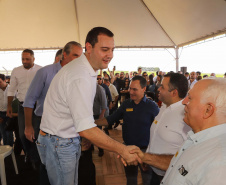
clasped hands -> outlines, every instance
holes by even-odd
[[[128,146],[126,146],[125,149],[121,155],[118,155],[118,158],[120,158],[122,163],[123,163],[124,166],[131,165],[138,165],[138,163],[142,164],[143,163],[142,160],[144,158],[144,154],[139,148],[139,147],[132,145]]]

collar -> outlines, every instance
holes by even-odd
[[[61,63],[61,61],[57,62],[59,63],[54,64],[56,67],[57,71],[58,71],[62,68]]]
[[[147,100],[146,96],[144,94],[144,96],[140,102],[137,104],[139,104],[143,101],[144,102],[148,101]],[[135,104],[133,100],[130,99],[130,102],[133,102]]]
[[[189,131],[188,134],[188,139],[193,141],[196,144],[198,144],[205,141],[213,138],[223,134],[226,134],[226,123],[219,125],[203,130],[199,132],[195,133],[193,131]]]
[[[94,77],[96,77],[98,75],[98,71],[97,69],[96,73],[92,67],[84,54],[84,53],[80,56],[83,62],[88,69],[89,74]]]
[[[169,107],[166,107],[166,105],[164,104],[166,108],[167,109],[173,110],[182,105],[184,105],[182,103],[183,99],[179,101],[170,105]]]
[[[191,82],[191,80],[188,81],[191,83],[192,83],[197,82],[196,78],[193,82]]]

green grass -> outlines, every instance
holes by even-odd
[[[224,77],[224,74],[216,74],[216,77]],[[211,73],[202,73],[201,76],[206,75],[210,76]],[[154,73],[156,76],[156,72],[149,72],[150,71],[147,72],[149,76],[151,73]],[[115,73],[119,73],[122,72],[122,71],[115,71]],[[123,71],[125,73],[129,73],[129,71]]]

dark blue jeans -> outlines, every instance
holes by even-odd
[[[40,125],[41,119],[41,117],[37,116],[33,113],[32,118],[32,123],[34,130],[35,134],[35,138],[34,142],[29,142],[31,141],[27,140],[24,133],[25,127],[24,109],[22,105],[20,104],[19,103],[18,113],[18,117],[19,133],[20,137],[23,147],[25,154],[29,157],[31,161],[35,162],[39,162],[40,160],[40,159],[35,142],[37,140],[39,132]]]
[[[13,131],[9,131],[5,130],[7,119],[8,121],[8,117],[6,117],[6,112],[1,112],[0,110],[0,116],[3,120],[3,121],[0,125],[0,130],[1,136],[3,140],[3,144],[6,145],[14,146],[13,145]]]

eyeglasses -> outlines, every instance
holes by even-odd
[[[102,78],[97,78],[97,80],[102,80]]]
[[[142,76],[146,76],[148,75],[144,75]]]

